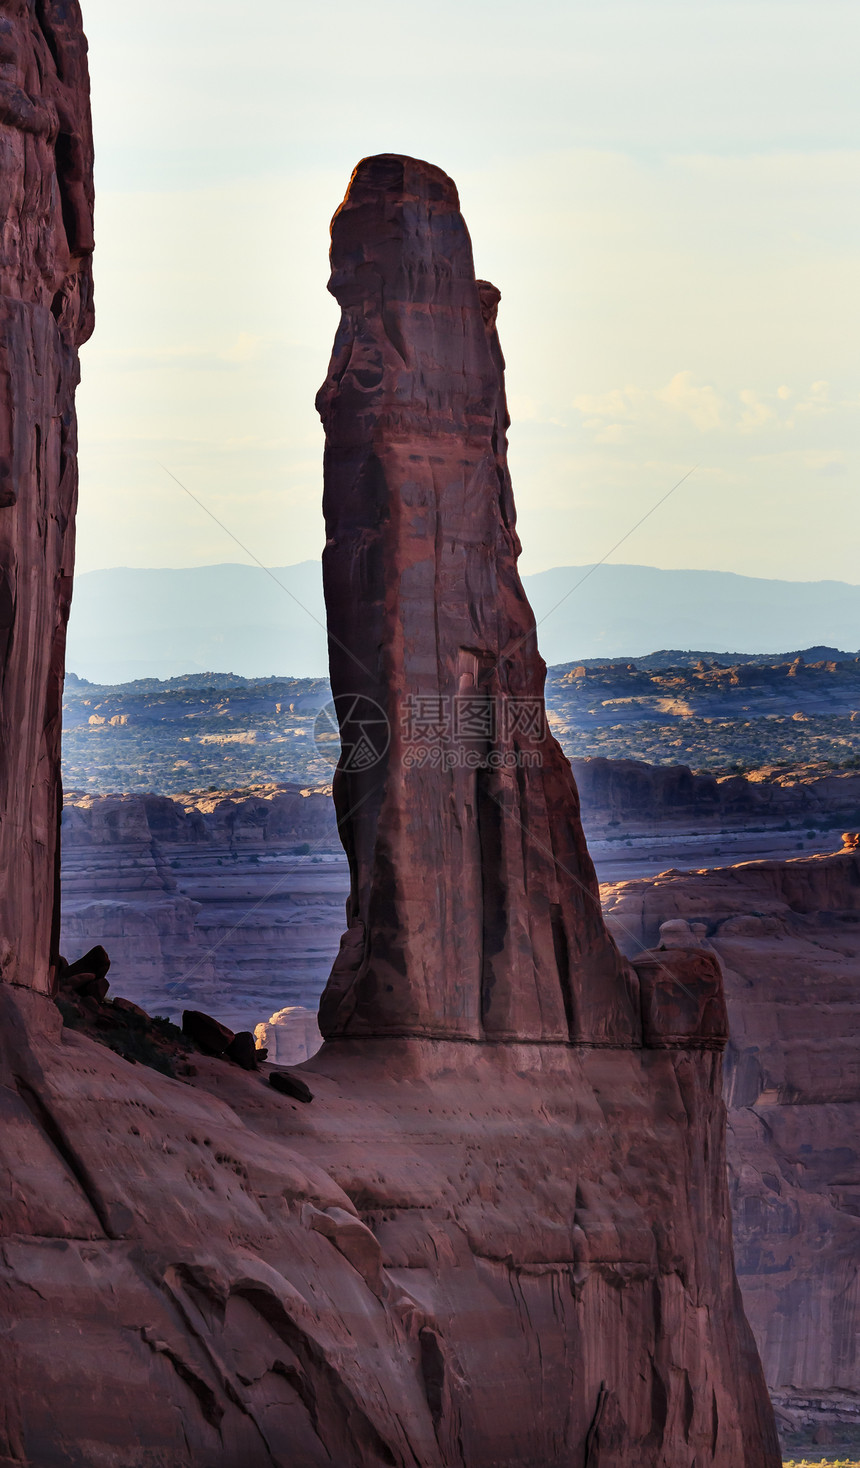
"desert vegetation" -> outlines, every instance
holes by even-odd
[[[549,669],[545,696],[549,723],[570,758],[639,759],[656,765],[683,764],[723,776],[776,764],[839,769],[860,768],[860,659],[748,660],[725,666],[712,657],[683,662],[684,654],[669,653],[630,663],[563,665]],[[215,673],[99,687],[70,676],[65,690],[63,756],[66,785],[94,793],[155,791],[171,795],[208,789],[229,790],[272,782],[297,782],[318,787],[331,781],[332,764],[313,739],[316,715],[330,697],[326,680],[287,678],[260,681]]]

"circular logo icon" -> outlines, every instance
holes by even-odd
[[[363,772],[371,769],[382,760],[390,745],[390,725],[384,710],[373,700],[361,694],[347,694],[325,704],[317,713],[314,724],[314,740],[318,751],[329,763],[349,772]]]

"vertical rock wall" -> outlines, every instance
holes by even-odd
[[[60,719],[66,621],[71,597],[77,487],[75,393],[78,380],[78,347],[92,331],[93,159],[86,50],[79,8],[73,0],[5,0],[0,6],[0,503],[0,871],[0,975],[4,981],[49,991],[57,921]]]

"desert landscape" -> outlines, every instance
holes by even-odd
[[[697,385],[677,366],[667,388],[600,387],[602,341],[623,325],[629,358],[655,354],[689,315],[689,296],[645,329],[651,287],[597,248],[590,278],[633,279],[631,310],[585,305],[581,243],[601,237],[580,173],[555,339],[525,302],[554,192],[505,204],[504,227],[477,250],[452,176],[416,151],[369,149],[334,185],[317,99],[297,94],[319,155],[295,178],[286,230],[255,227],[254,187],[275,192],[258,107],[282,106],[293,54],[271,45],[284,16],[264,3],[236,31],[157,1],[132,41],[127,19],[90,2],[96,36],[123,37],[110,66],[90,52],[78,0],[21,0],[3,7],[0,181],[0,1464],[2,1468],[856,1468],[860,1461],[860,656],[857,587],[832,571],[850,531],[829,536],[819,578],[685,569],[684,545],[786,566],[791,514],[761,519],[762,439],[733,461],[725,444],[796,433],[802,469],[777,453],[787,496],[795,474],[820,474],[819,505],[841,503],[842,450],[820,450],[813,435],[845,408],[822,376],[806,390]],[[725,447],[667,482],[590,561],[558,511],[565,411],[522,392],[536,380],[524,342],[538,341],[579,416],[580,521],[624,498],[669,422]],[[157,442],[178,456],[158,481],[192,502],[257,569],[207,564],[92,569],[74,647],[88,660],[67,667],[77,530],[144,558],[154,545],[180,562],[188,526],[152,480],[130,492]],[[368,85],[368,43],[296,7],[289,35],[307,62],[324,53],[338,150],[362,132],[358,77],[388,128],[396,107]],[[290,553],[304,554],[311,442],[322,444],[322,560],[295,560],[288,588],[230,527],[225,462],[251,525],[270,489],[291,505]],[[332,205],[327,346],[314,438],[295,414],[323,316],[302,315],[308,177]],[[104,142],[108,341],[80,398],[81,352],[95,329],[92,58],[104,117],[122,118],[116,146]],[[263,331],[189,345],[156,337],[203,289],[205,330],[215,332],[234,298],[262,291]],[[411,59],[410,96],[444,130],[438,82],[459,74],[428,36],[401,41],[387,87]],[[252,116],[259,152],[238,147],[225,195],[211,166],[211,79],[232,73],[221,144],[246,138]],[[544,540],[544,569],[524,575],[510,462],[508,379],[498,320],[512,323],[510,457],[526,486],[524,526]],[[668,568],[605,563],[672,500],[659,532],[677,562]],[[458,15],[458,56],[500,63],[496,39]],[[494,189],[482,134],[482,175],[465,167],[479,220]],[[579,81],[623,53],[593,33]],[[226,648],[245,672],[206,671],[188,654]],[[170,147],[148,156],[127,120],[145,96],[148,138]],[[284,641],[269,583],[293,600]],[[207,462],[215,477],[202,498],[183,482]],[[701,468],[697,509],[674,497]],[[382,56],[392,27],[362,15]],[[734,495],[749,518],[722,536]],[[648,651],[650,629],[669,627],[672,646]],[[511,300],[475,268],[484,253]],[[97,682],[86,671],[122,668],[125,681]],[[636,190],[612,185],[620,219]]]
[[[549,668],[546,687],[546,715],[567,756],[575,762],[587,756],[685,764],[718,776],[762,769],[777,762],[788,770],[808,765],[820,771],[860,770],[860,657],[815,647],[778,661],[764,656],[723,663],[713,654],[660,653],[628,663],[563,665]],[[332,765],[313,739],[317,716],[331,698],[326,679],[251,680],[232,675],[188,675],[165,681],[143,679],[127,685],[100,687],[68,677],[64,697],[64,764],[67,786],[99,793],[150,791],[173,795],[212,787],[227,792],[270,782],[331,783]]]

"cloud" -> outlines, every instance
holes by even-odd
[[[740,401],[743,405],[738,424],[741,431],[749,432],[772,422],[777,416],[775,410],[762,401],[752,389],[742,389],[739,394]]]
[[[676,436],[679,419],[701,435],[748,436],[763,430],[790,431],[795,428],[797,415],[810,419],[834,412],[837,408],[851,406],[847,400],[833,401],[829,382],[823,379],[814,381],[790,404],[795,392],[786,386],[763,390],[744,387],[723,393],[711,384],[698,382],[691,370],[682,370],[674,374],[665,386],[653,390],[631,385],[599,394],[580,394],[573,399],[573,405],[583,416],[582,427],[593,434],[595,443],[616,443],[628,436],[627,430]]]
[[[631,386],[597,395],[578,395],[573,404],[585,417],[584,426],[594,431],[598,442],[612,442],[618,440],[625,424],[643,427],[656,426],[668,416],[684,418],[699,432],[708,433],[725,426],[730,416],[729,405],[711,385],[695,383],[692,371],[677,372],[664,387],[654,390]]]
[[[231,346],[218,354],[221,360],[232,363],[243,364],[250,362],[258,357],[263,340],[261,336],[256,335],[246,332],[241,332]]]
[[[710,432],[723,426],[728,412],[728,406],[712,386],[706,385],[700,386],[694,383],[692,371],[683,371],[675,374],[666,387],[655,394],[657,400],[664,403],[675,412],[687,418],[700,432]]]
[[[830,384],[825,380],[819,380],[812,383],[806,395],[795,404],[795,411],[801,414],[822,415],[831,411],[833,406],[830,400]]]

